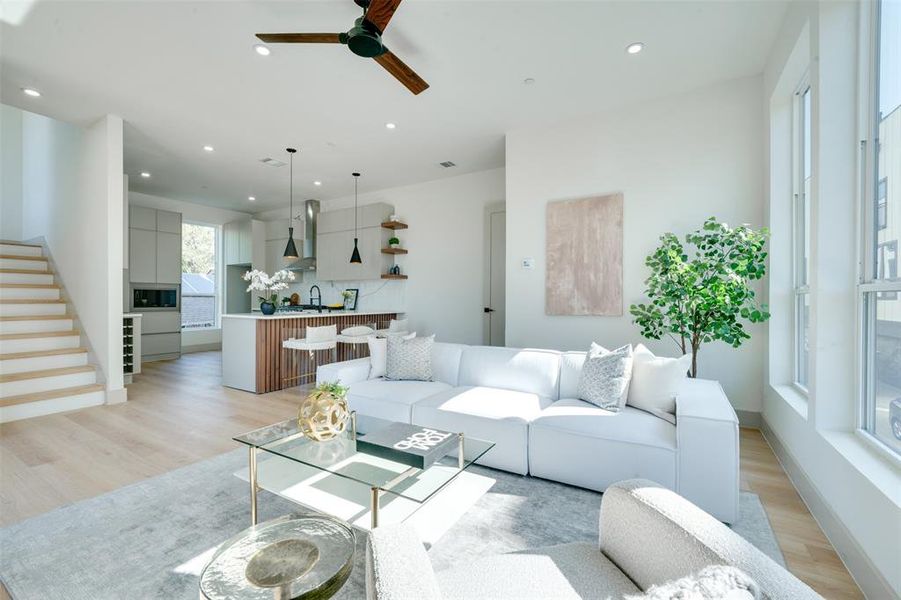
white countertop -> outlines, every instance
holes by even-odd
[[[143,315],[140,313],[124,313],[122,318],[141,318]]]
[[[236,319],[277,319],[300,318],[316,318],[333,316],[337,317],[349,315],[357,315],[361,316],[370,315],[401,314],[405,311],[335,311],[329,312],[325,310],[321,313],[314,311],[276,313],[272,315],[264,315],[260,312],[233,314],[225,314],[220,317],[223,319],[229,318]]]

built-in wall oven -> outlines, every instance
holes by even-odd
[[[158,311],[180,311],[180,291],[178,285],[167,285],[140,284],[132,286],[131,295],[131,312]]]

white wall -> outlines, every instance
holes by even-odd
[[[806,503],[868,598],[888,598],[901,596],[901,537],[901,481],[897,460],[891,460],[855,434],[858,393],[855,385],[857,213],[857,98],[858,4],[851,2],[797,2],[790,7],[766,66],[764,98],[768,109],[768,220],[773,233],[770,261],[769,298],[774,317],[770,325],[763,419],[764,431]],[[791,100],[796,85],[808,69],[812,93],[812,106],[811,267],[810,384],[806,397],[792,387],[791,249],[792,245],[790,168],[791,164]]]
[[[707,217],[714,216],[731,224],[763,225],[763,118],[761,102],[762,80],[758,77],[716,84],[693,92],[546,127],[521,129],[508,133],[506,147],[507,211],[507,345],[585,350],[592,340],[608,347],[643,341],[628,312],[629,304],[644,300],[644,281],[649,274],[643,260],[655,248],[662,233],[673,232],[680,236],[699,227]],[[545,316],[545,211],[547,202],[611,192],[624,193],[623,317]],[[735,408],[758,412],[761,408],[765,327],[755,326],[749,328],[752,338],[738,350],[719,343],[702,346],[699,356],[699,376],[721,380]],[[644,341],[654,351],[673,356],[680,352],[672,340]],[[534,269],[522,269],[522,258],[535,258]]]
[[[20,238],[27,240],[43,239],[47,245],[57,274],[78,317],[78,325],[106,384],[108,402],[124,400],[121,337],[122,318],[121,295],[122,284],[123,152],[123,123],[119,117],[108,115],[85,129],[11,107],[3,107],[4,119],[17,113],[21,121],[21,142],[18,153],[10,147],[3,152],[4,169],[14,169],[17,161],[21,167],[21,195],[19,207],[4,195],[3,220],[14,220],[18,209],[20,218]]]
[[[409,254],[399,258],[398,262],[409,279],[399,285],[395,282],[384,288],[384,299],[370,300],[369,308],[396,310],[391,304],[398,298],[403,298],[407,312],[413,328],[422,334],[435,333],[437,340],[473,344],[483,344],[483,274],[485,258],[485,205],[504,200],[504,169],[494,169],[424,183],[360,194],[359,204],[383,202],[393,205],[399,218],[409,224],[409,229],[397,232],[404,246],[409,248]],[[353,207],[353,196],[323,202],[322,211]],[[257,218],[267,220],[286,217],[287,209],[257,214]],[[381,282],[366,283],[366,292],[380,286]],[[324,301],[328,300],[331,287],[323,287]],[[305,279],[301,292],[306,296],[310,285]],[[365,310],[367,298],[361,298],[359,309]],[[354,287],[341,281],[335,288]],[[359,183],[365,190],[365,172]]]
[[[233,221],[249,218],[251,214],[242,212],[219,208],[136,192],[129,191],[129,204],[139,206],[181,213],[184,222],[192,222],[220,226]],[[182,331],[182,353],[209,350],[221,346],[221,328],[218,327],[200,330],[190,330]],[[225,273],[221,239],[220,234],[218,248],[217,271],[220,275],[218,283],[220,302],[220,314],[222,310],[222,279]]]
[[[0,216],[0,238],[13,241],[21,240],[22,206],[22,111],[5,105],[0,105]]]

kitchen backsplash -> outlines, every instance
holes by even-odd
[[[295,272],[299,280],[289,285],[289,289],[280,292],[280,297],[289,296],[295,292],[300,295],[302,304],[310,303],[310,287],[317,284],[321,289],[323,305],[342,302],[341,292],[346,289],[351,289],[355,288],[359,290],[356,309],[362,311],[403,311],[405,307],[405,282],[401,281],[382,280],[354,282],[348,281],[322,281],[317,279],[314,273],[306,272]]]

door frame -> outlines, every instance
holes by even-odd
[[[491,282],[491,215],[498,213],[506,213],[506,202],[503,200],[489,203],[485,205],[483,222],[484,230],[483,236],[484,240],[483,280],[482,309],[490,306]],[[482,318],[482,329],[483,333],[482,338],[484,345],[490,345],[490,314],[483,313]],[[506,269],[506,247],[505,249],[505,271]]]

